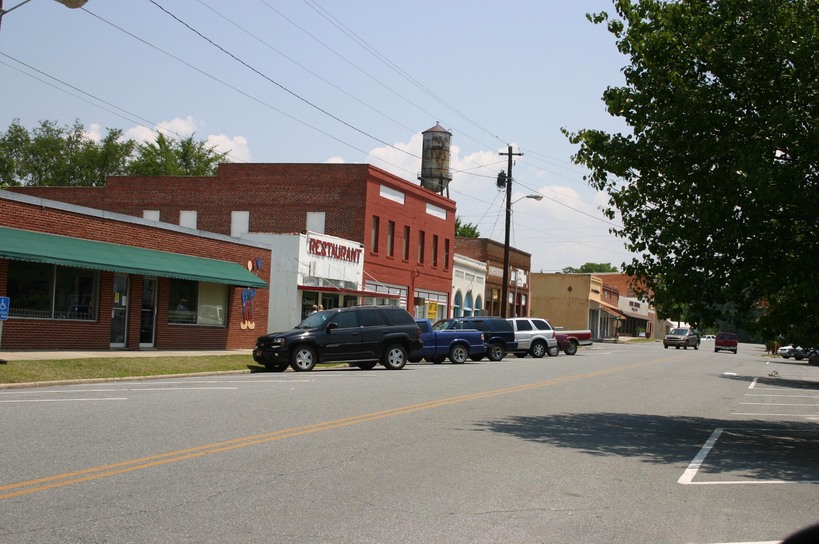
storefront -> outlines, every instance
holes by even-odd
[[[269,245],[272,253],[268,332],[273,332],[291,329],[311,312],[317,309],[328,309],[364,304],[398,304],[401,295],[388,292],[376,294],[368,288],[362,289],[364,258],[362,245],[356,242],[324,234],[307,231],[299,234],[277,234],[247,233],[243,238]]]
[[[257,325],[267,327],[267,284],[257,273],[269,267],[269,253],[256,244],[238,242],[219,235],[190,233],[188,229],[147,221],[0,191],[0,295],[10,298],[10,306],[0,343],[2,349],[228,349],[253,347],[256,335],[250,331]],[[266,308],[253,314],[253,299],[264,304]]]

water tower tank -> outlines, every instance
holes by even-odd
[[[423,137],[422,158],[421,172],[418,177],[421,186],[442,194],[452,179],[451,173],[449,168],[451,133],[436,123],[436,125],[422,133]]]

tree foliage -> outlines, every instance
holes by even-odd
[[[79,120],[70,126],[59,126],[55,121],[43,121],[30,132],[15,119],[5,133],[0,133],[0,186],[103,186],[108,175],[214,175],[219,163],[227,161],[227,153],[220,153],[202,141],[195,140],[193,135],[176,140],[159,134],[154,141],[139,144],[133,140],[123,138],[123,131],[110,128],[100,141],[90,138]]]
[[[572,267],[567,267],[561,270],[565,274],[576,273],[595,273],[618,272],[618,268],[609,263],[597,263],[587,262],[578,268]]]
[[[0,184],[7,186],[23,185],[28,186],[104,186],[105,176],[123,174],[125,166],[135,148],[134,141],[122,141],[122,130],[110,129],[99,143],[87,137],[83,126],[78,120],[71,126],[58,126],[54,121],[43,121],[30,132],[20,124],[18,120],[14,120],[5,133],[0,134]]]
[[[626,248],[640,255],[626,269],[652,291],[659,312],[685,307],[689,319],[707,325],[724,318],[769,335],[782,334],[819,343],[819,208],[819,2],[815,0],[640,0],[613,0],[619,18],[603,13],[588,15],[592,22],[606,24],[620,51],[631,60],[623,70],[625,85],[606,89],[603,98],[610,114],[623,120],[631,131],[625,134],[589,129],[563,133],[580,148],[573,160],[591,169],[587,181],[610,196],[605,212],[610,219],[619,211],[624,228],[612,231],[626,239]]]
[[[215,174],[219,163],[226,161],[227,153],[218,153],[213,146],[209,147],[205,141],[196,141],[193,135],[177,140],[171,139],[160,133],[153,142],[149,142],[138,145],[136,158],[131,161],[126,168],[126,173],[130,175],[155,176],[169,176],[188,175],[207,176]]]
[[[455,225],[455,231],[457,237],[473,237],[477,238],[480,237],[480,233],[478,230],[476,225],[470,223],[462,224],[460,217],[456,216]]]

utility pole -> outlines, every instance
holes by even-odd
[[[504,253],[503,280],[501,295],[501,317],[507,318],[508,302],[509,262],[510,238],[511,208],[512,184],[513,179],[512,174],[513,160],[513,156],[521,156],[524,154],[519,152],[513,153],[511,144],[506,153],[499,153],[499,155],[508,155],[508,172],[505,176],[506,186],[506,213],[505,230]],[[498,177],[498,182],[499,186],[503,171]]]

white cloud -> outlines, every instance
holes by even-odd
[[[324,161],[325,164],[343,164],[346,162],[344,158],[340,156],[333,156]]]
[[[231,137],[224,135],[209,135],[206,140],[207,145],[215,148],[217,152],[228,152],[228,159],[232,161],[247,162],[251,162],[251,155],[248,144],[247,139],[242,136]]]

